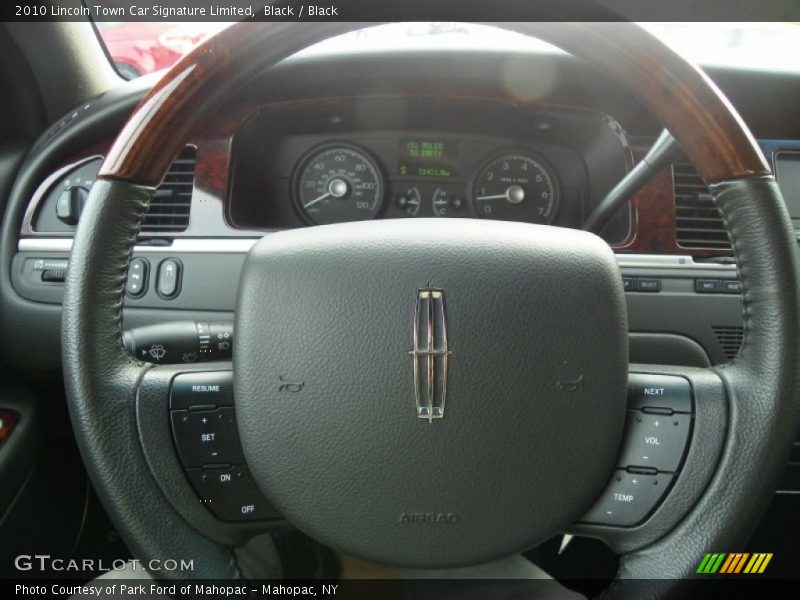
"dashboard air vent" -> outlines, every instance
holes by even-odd
[[[173,163],[163,181],[158,187],[151,202],[150,208],[142,224],[141,231],[163,233],[184,231],[188,228],[194,178],[196,155],[196,149],[188,146],[177,158]]]
[[[730,360],[738,356],[743,342],[743,328],[738,326],[712,326],[713,331],[726,359]]]
[[[675,199],[677,244],[685,248],[712,249],[731,253],[731,243],[719,211],[714,203],[709,189],[691,164],[684,159],[673,164],[673,176]]]

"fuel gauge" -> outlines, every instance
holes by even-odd
[[[400,210],[404,211],[407,216],[412,217],[416,216],[419,212],[422,202],[421,194],[417,187],[413,187],[399,194],[395,197],[395,204]]]

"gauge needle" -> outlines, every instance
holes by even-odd
[[[525,197],[525,192],[523,188],[517,185],[509,186],[504,194],[500,194],[477,197],[476,200],[480,201],[495,200],[500,200],[504,199],[513,204],[517,204],[523,201]]]
[[[329,182],[327,191],[323,194],[304,205],[304,208],[307,209],[329,197],[340,198],[344,197],[347,193],[349,188],[347,182],[342,179],[336,178]]]
[[[316,204],[332,196],[332,194],[328,191],[323,194],[307,203],[302,206],[307,209]]]

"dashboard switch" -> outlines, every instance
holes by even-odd
[[[689,382],[684,378],[675,376],[657,375],[630,373],[628,381],[628,408],[640,410],[647,408],[666,408],[673,412],[686,413],[692,413],[692,392]]]
[[[177,259],[169,258],[162,261],[159,266],[158,271],[157,291],[160,296],[166,299],[171,299],[178,295],[180,290],[181,274],[181,264]]]
[[[742,294],[742,285],[740,281],[736,280],[722,280],[722,289],[723,293],[728,294]]]
[[[229,521],[260,520],[278,518],[279,514],[259,490],[247,468],[243,466],[235,466],[227,468],[197,468],[187,469],[187,474],[191,483],[201,502],[218,518]]]
[[[41,282],[50,282],[61,283],[65,282],[66,276],[66,270],[45,270],[41,272]]]
[[[90,192],[87,188],[79,186],[69,186],[62,191],[56,202],[56,216],[63,222],[70,225],[75,225],[78,221],[84,205]]]
[[[654,475],[628,472],[624,470],[616,470],[611,482],[595,504],[580,520],[582,522],[618,526],[633,526],[643,521],[656,507],[671,483],[674,475],[661,473]]]
[[[147,261],[142,258],[135,258],[130,262],[126,282],[126,293],[131,297],[139,297],[143,295],[147,288],[149,266]]]
[[[244,461],[238,436],[233,407],[227,407],[214,410],[202,411],[172,411],[172,424],[174,437],[183,465],[189,467],[216,464],[240,463]]]
[[[712,279],[696,279],[695,282],[695,291],[698,293],[722,293],[722,283],[720,280]]]
[[[691,416],[677,413],[670,416],[659,414],[650,414],[640,411],[628,411],[624,444],[618,463],[619,467],[647,467],[669,472],[677,471],[686,449],[691,423]]]
[[[661,292],[661,279],[642,278],[638,278],[635,280],[634,287],[635,291],[644,292]]]

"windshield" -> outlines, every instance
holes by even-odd
[[[800,23],[674,23],[641,23],[647,29],[688,59],[702,65],[800,72]],[[367,28],[333,38],[305,50],[302,54],[321,54],[393,49],[464,49],[485,48],[547,52],[561,52],[548,44],[490,26],[447,22],[394,23]],[[97,28],[111,58],[122,76],[129,79],[148,73],[168,68],[200,42],[230,23],[97,22]]]

